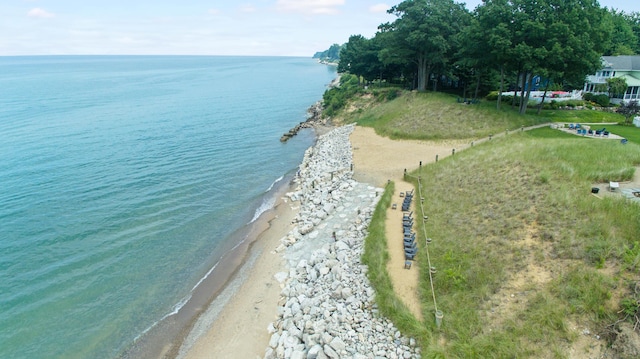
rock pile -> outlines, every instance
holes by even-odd
[[[283,358],[307,359],[338,358],[420,358],[419,350],[414,340],[402,336],[392,323],[378,314],[374,301],[375,293],[366,277],[367,267],[360,262],[369,222],[382,190],[358,183],[352,179],[351,165],[352,161],[349,135],[354,127],[346,126],[334,130],[320,137],[315,147],[307,151],[296,180],[298,184],[297,191],[287,194],[291,199],[300,203],[300,210],[296,220],[296,227],[284,238],[278,250],[283,251],[289,265],[289,273],[279,273],[275,276],[283,286],[277,320],[268,327],[271,338],[264,359]]]
[[[327,119],[324,119],[322,115],[322,102],[318,102],[313,105],[307,110],[307,119],[303,122],[301,122],[282,135],[280,139],[281,142],[285,142],[296,135],[301,129],[306,128],[312,128],[316,126],[323,126],[327,124]]]

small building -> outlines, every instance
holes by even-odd
[[[640,55],[632,56],[603,56],[602,61],[603,67],[594,75],[588,76],[583,91],[598,94],[608,94],[606,89],[607,79],[612,78],[620,77],[625,79],[628,87],[622,97],[613,97],[612,102],[618,103],[623,101],[640,100]]]

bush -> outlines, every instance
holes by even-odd
[[[498,91],[493,91],[491,92],[485,96],[485,99],[488,101],[497,101],[498,95]],[[504,95],[503,98],[504,100]]]
[[[593,102],[594,102],[600,106],[603,107],[609,107],[610,105],[610,100],[608,96],[603,94],[599,94],[601,95],[595,95],[593,98]]]
[[[582,95],[583,100],[591,102],[595,102],[594,99],[594,95],[592,93],[586,92]]]
[[[387,101],[390,101],[398,97],[399,95],[399,90],[393,89],[389,91],[388,92],[386,97]]]
[[[324,113],[328,116],[333,116],[341,109],[345,106],[348,100],[360,91],[360,84],[357,76],[353,75],[342,75],[340,81],[340,86],[329,89],[323,95]]]

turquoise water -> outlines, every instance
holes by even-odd
[[[305,110],[322,96],[326,86],[336,75],[334,69],[304,58],[218,57],[60,57],[0,57],[0,358],[112,358],[121,355],[139,335],[179,307],[199,280],[233,244],[231,234],[251,221],[272,204],[267,192],[296,168],[315,135],[307,130],[284,145],[279,141],[280,135],[305,118]]]

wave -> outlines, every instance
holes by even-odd
[[[265,192],[266,193],[272,190],[276,184],[284,179],[284,175],[282,175],[273,182]]]
[[[250,224],[256,221],[262,214],[271,209],[274,208],[276,200],[274,196],[265,196],[262,201],[261,205],[256,208],[253,218],[247,223]],[[266,189],[264,193],[268,193],[272,191],[276,185],[284,179],[284,175],[282,175],[270,184],[271,185]]]
[[[262,204],[257,208],[256,209],[253,217],[249,223],[249,224],[255,222],[262,214],[271,209],[274,208],[276,202],[274,197],[270,197],[272,198],[264,198]]]

